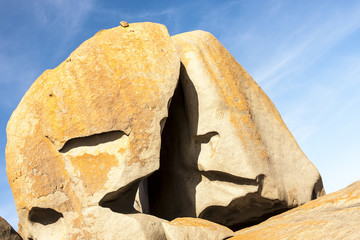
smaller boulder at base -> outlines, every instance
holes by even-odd
[[[183,217],[185,218],[177,218],[170,222],[164,222],[163,226],[167,239],[168,240],[178,240],[203,239],[212,240],[225,239],[234,235],[233,231],[226,227],[203,219],[197,218]]]
[[[0,239],[3,240],[22,240],[22,238],[20,236],[12,227],[6,220],[1,217],[0,218]]]

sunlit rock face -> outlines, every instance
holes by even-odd
[[[20,232],[25,239],[118,239],[119,234],[125,238],[134,234],[140,239],[161,239],[163,234],[160,219],[142,214],[135,214],[133,206],[135,196],[140,180],[159,168],[159,160],[162,127],[168,114],[168,103],[174,92],[179,76],[180,63],[176,48],[164,26],[151,23],[140,23],[101,31],[86,41],[55,69],[46,71],[36,80],[24,97],[12,116],[7,127],[8,141],[6,151],[8,178],[13,192],[20,221]]]
[[[234,232],[228,228],[212,222],[203,219],[197,218],[192,218],[187,217],[183,218],[177,218],[172,221],[167,223],[163,223],[164,228],[167,240],[185,240],[200,239],[213,240],[226,239],[234,235]]]
[[[151,23],[135,23],[101,31],[81,45],[66,60],[53,70],[46,71],[35,81],[14,112],[7,126],[8,141],[6,151],[8,180],[12,189],[19,217],[19,232],[24,239],[161,239],[226,238],[234,235],[231,229],[238,229],[261,221],[272,215],[302,204],[323,194],[323,188],[319,173],[302,152],[289,132],[271,101],[246,72],[211,34],[200,31],[181,34],[171,38],[163,25]]]
[[[236,240],[259,239],[263,240],[284,239],[360,239],[359,227],[360,217],[360,180],[349,186],[336,192],[326,195],[280,215],[274,217],[258,225],[238,231],[231,240]]]
[[[220,43],[211,34],[201,31],[196,31],[172,36],[180,55],[182,64],[179,83],[170,106],[168,119],[163,133],[160,171],[148,178],[150,213],[169,220],[179,216],[201,217],[235,229],[254,224],[280,212],[297,206],[324,194],[321,178],[316,168],[305,156],[284,123],[274,105],[252,78]]]

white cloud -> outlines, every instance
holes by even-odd
[[[79,1],[65,0],[36,0],[31,3],[33,3],[34,15],[42,26],[45,26],[53,28],[62,28],[61,30],[65,33],[66,37],[70,38],[79,31],[81,26],[92,9],[94,4],[92,0],[83,0]]]

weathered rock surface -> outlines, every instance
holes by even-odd
[[[348,239],[354,240],[360,238],[360,232],[359,228],[360,220],[360,180],[341,190],[314,200],[280,215],[273,217],[266,221],[258,225],[236,232],[236,237],[230,238],[231,240],[254,239],[312,239],[316,240],[325,239],[339,240]]]
[[[167,107],[178,80],[180,63],[176,48],[164,26],[152,23],[139,23],[101,31],[86,41],[55,69],[46,71],[36,80],[24,97],[9,121],[7,129],[8,140],[6,149],[7,169],[8,178],[12,189],[20,221],[20,233],[26,239],[122,239],[116,235],[128,231],[125,239],[132,235],[140,239],[162,239],[164,235],[161,225],[162,220],[151,216],[129,214],[134,212],[134,198],[140,181],[158,168],[161,142],[161,131],[168,113]]]
[[[260,222],[275,214],[302,204],[324,194],[320,175],[303,153],[286,127],[275,107],[265,94],[249,75],[211,34],[197,31],[170,37],[165,27],[159,24],[141,23],[125,25],[102,31],[86,41],[55,69],[46,71],[36,80],[24,97],[10,119],[7,128],[8,140],[6,152],[8,178],[12,189],[20,221],[19,232],[25,239],[222,239],[232,236],[233,232],[227,228],[238,229]],[[177,217],[200,217],[211,221],[199,219]]]
[[[210,34],[201,30],[172,36],[180,55],[182,64],[179,83],[170,106],[168,119],[164,128],[161,152],[161,164],[159,172],[149,177],[148,181],[150,214],[170,220],[180,216],[200,217],[216,222],[234,229],[238,229],[264,220],[270,216],[302,204],[324,194],[321,178],[317,170],[300,149],[272,102],[250,76],[222,45]]]
[[[217,240],[221,240],[225,239],[234,235],[234,232],[227,228],[218,224],[205,220],[197,218],[191,218],[185,217],[187,218],[177,218],[172,221],[167,223],[163,223],[164,228],[167,240],[191,240],[196,239]]]
[[[6,220],[1,217],[0,218],[0,240],[22,240],[22,238],[20,236],[12,227]]]

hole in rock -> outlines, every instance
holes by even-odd
[[[47,225],[52,224],[56,222],[62,217],[63,217],[63,214],[56,211],[56,210],[49,208],[45,208],[33,207],[29,212],[29,213],[28,217],[29,221],[39,223],[43,225]]]
[[[266,220],[271,217],[284,212],[290,209],[284,204],[278,200],[273,200],[264,198],[258,193],[249,193],[242,197],[237,198],[231,201],[231,203],[227,206],[210,206],[203,210],[199,215],[199,217],[224,225],[235,231],[258,224]]]
[[[259,186],[259,183],[257,179],[252,179],[235,176],[231,174],[219,171],[200,171],[200,173],[211,181],[220,181],[232,183],[239,185],[244,185]],[[259,176],[264,176],[262,175],[257,176],[260,178]]]
[[[116,141],[118,139],[119,139],[125,135],[127,135],[122,131],[109,131],[111,132],[106,132],[92,135],[84,137],[80,137],[71,139],[70,138],[58,152],[65,153],[75,148],[87,146],[86,147],[96,146],[104,143]]]
[[[209,142],[211,139],[213,137],[220,134],[216,133],[218,132],[213,131],[202,135],[198,135],[194,137],[195,142],[198,143],[209,143]]]
[[[110,208],[113,212],[122,213],[135,213],[137,212],[134,207],[134,202],[136,193],[141,179],[133,182],[117,190],[118,191],[111,192],[107,194],[100,200],[99,204],[101,207]]]
[[[138,193],[139,195],[134,204],[136,204],[139,209],[140,212],[144,213],[149,214],[149,206],[148,191],[147,178],[144,178],[140,183],[138,188],[139,192]]]

